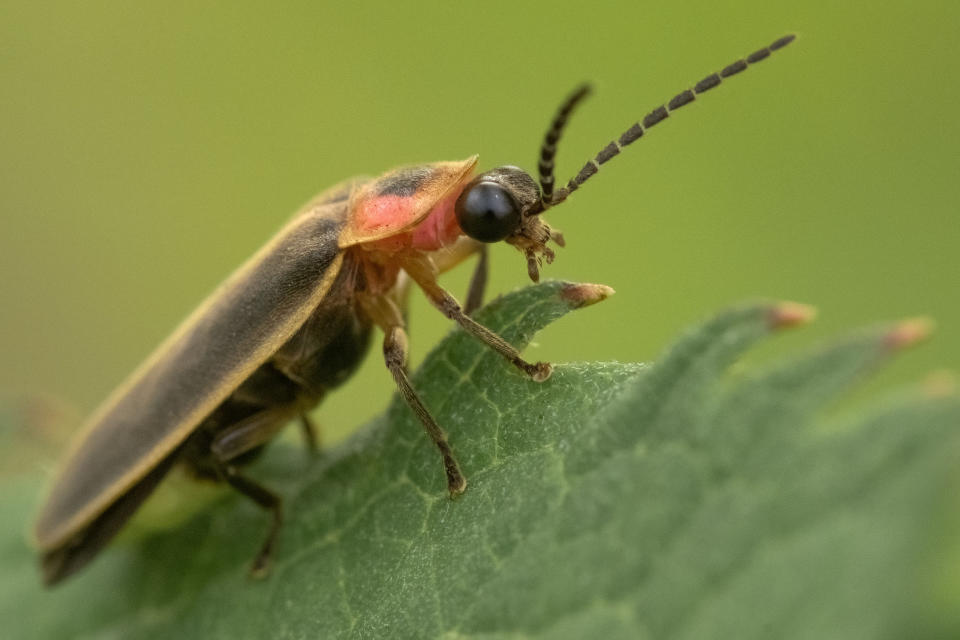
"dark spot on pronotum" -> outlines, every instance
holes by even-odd
[[[694,94],[691,90],[687,90],[679,94],[669,101],[668,106],[669,111],[675,110],[695,100]]]
[[[578,186],[587,180],[591,176],[597,172],[598,168],[593,161],[588,161],[583,167],[572,182]]]
[[[762,60],[770,55],[770,50],[766,48],[754,52],[747,57],[747,63],[755,63]]]
[[[747,68],[747,63],[743,60],[738,60],[723,69],[720,73],[721,77],[728,77],[740,72]]]
[[[694,88],[694,91],[698,94],[702,93],[719,85],[721,82],[720,76],[716,73],[706,77],[697,83]]]
[[[610,142],[606,147],[597,154],[596,161],[599,164],[603,164],[618,154],[621,151],[615,142]]]
[[[414,195],[427,181],[431,177],[432,173],[429,167],[412,167],[400,170],[384,179],[379,190],[377,195],[382,196],[391,195],[403,197],[409,197]]]
[[[644,130],[639,123],[635,123],[626,131],[621,135],[618,141],[621,146],[626,146],[638,139],[644,134]]]
[[[352,185],[349,185],[332,193],[327,197],[319,201],[318,204],[321,205],[333,204],[347,200],[352,190]]]
[[[770,45],[769,49],[773,51],[777,50],[785,46],[794,40],[796,36],[792,34],[780,38]]]
[[[644,128],[650,128],[668,117],[668,112],[666,108],[661,105],[645,116],[643,120],[643,124]]]

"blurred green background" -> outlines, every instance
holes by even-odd
[[[483,169],[507,163],[534,169],[538,142],[558,102],[579,80],[594,80],[598,92],[575,118],[560,148],[558,178],[565,179],[637,118],[709,73],[788,32],[799,33],[799,41],[670,118],[548,218],[569,240],[545,276],[612,285],[618,296],[552,326],[529,352],[531,358],[570,360],[650,360],[677,330],[714,309],[757,295],[817,304],[822,316],[812,328],[781,340],[780,349],[875,320],[930,314],[941,327],[934,342],[910,355],[876,385],[912,380],[960,362],[958,118],[960,4],[928,2],[843,3],[829,2],[403,3],[5,3],[0,10],[0,140],[2,299],[0,388],[9,398],[50,397],[72,406],[79,421],[226,275],[261,245],[304,200],[338,180],[414,162],[458,159],[479,152]],[[316,415],[329,440],[342,435],[385,407],[394,389],[375,347],[358,377],[326,401]],[[416,293],[410,311],[415,364],[449,324]],[[495,247],[491,293],[526,284],[524,261],[512,248]],[[464,267],[444,281],[461,296],[471,269]]]

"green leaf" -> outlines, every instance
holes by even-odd
[[[8,478],[0,528],[0,613],[7,637],[138,638],[802,638],[956,637],[960,634],[956,497],[960,426],[960,399],[950,390],[921,386],[854,412],[831,411],[832,399],[923,332],[915,322],[869,330],[761,370],[731,367],[744,352],[773,331],[805,320],[805,309],[787,304],[756,304],[730,310],[688,332],[652,366],[614,363],[561,364],[544,384],[527,381],[476,341],[455,330],[426,360],[413,381],[447,433],[471,484],[459,499],[449,500],[439,457],[406,407],[396,398],[386,415],[313,463],[296,447],[278,445],[249,473],[284,494],[288,513],[272,575],[258,582],[245,574],[267,524],[258,508],[227,492],[174,527],[148,529],[117,541],[89,568],[52,592],[43,592],[22,533],[36,498],[36,475]],[[536,330],[572,309],[605,297],[605,288],[547,282],[506,296],[483,310],[477,318],[515,344],[526,345]]]

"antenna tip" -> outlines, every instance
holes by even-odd
[[[796,39],[796,34],[789,34],[782,37],[777,40],[770,45],[769,49],[773,51],[777,50],[786,46]]]
[[[571,98],[578,101],[590,95],[593,91],[594,87],[592,82],[588,81],[584,81],[578,84],[571,94]]]

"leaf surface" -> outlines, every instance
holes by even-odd
[[[871,329],[760,370],[734,367],[742,353],[777,329],[804,320],[802,308],[762,302],[729,310],[688,331],[651,366],[615,363],[562,364],[545,384],[527,381],[476,341],[456,330],[437,347],[414,377],[414,384],[447,433],[470,483],[464,496],[449,500],[438,455],[402,401],[343,445],[312,462],[296,447],[278,445],[249,473],[284,494],[288,514],[272,575],[262,582],[247,579],[246,569],[267,526],[258,508],[229,493],[177,526],[120,539],[84,572],[50,593],[40,590],[33,557],[21,539],[36,498],[36,475],[8,478],[0,532],[0,614],[11,637],[148,638],[862,638],[959,636],[957,549],[946,532],[955,530],[960,403],[955,393],[913,389],[852,413],[829,410],[837,395],[920,334],[912,324]],[[568,311],[605,297],[600,287],[549,282],[505,296],[482,310],[477,318],[516,345],[526,345],[536,331]]]

